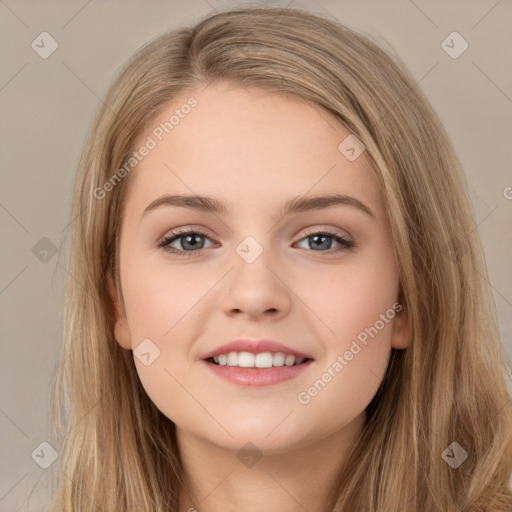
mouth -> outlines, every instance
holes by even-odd
[[[256,340],[246,339],[238,339],[227,343],[200,356],[201,361],[212,374],[221,379],[240,386],[251,386],[255,387],[272,385],[295,378],[304,372],[314,361],[310,354],[301,352],[296,349],[279,342],[267,339]]]

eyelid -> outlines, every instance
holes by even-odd
[[[163,241],[167,239],[175,237],[179,235],[193,233],[202,235],[211,239],[213,237],[209,234],[205,228],[195,226],[193,225],[187,226],[169,230],[167,230],[165,234],[158,239],[158,244]]]
[[[338,236],[343,238],[349,241],[349,240],[344,234],[339,232],[340,231],[336,231],[336,228],[332,228],[326,227],[327,228],[318,227],[318,225],[315,226],[311,228],[306,228],[306,231],[299,240],[299,241],[306,237],[313,235],[311,234],[323,233],[334,236]],[[347,233],[346,230],[345,233]]]

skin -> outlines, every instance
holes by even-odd
[[[298,402],[297,395],[311,386],[349,347],[358,334],[371,326],[399,299],[399,275],[379,187],[363,154],[351,162],[337,148],[349,132],[324,110],[288,96],[217,83],[184,96],[159,115],[154,126],[165,120],[193,94],[199,104],[141,162],[133,173],[122,224],[120,247],[120,272],[125,311],[120,308],[113,286],[109,287],[116,307],[115,336],[122,348],[132,350],[148,337],[161,353],[148,367],[134,357],[139,377],[152,402],[177,425],[177,440],[193,494],[180,493],[180,512],[194,507],[201,511],[296,511],[299,503],[307,510],[325,510],[335,479],[366,423],[365,409],[377,391],[389,360],[391,348],[406,349],[411,337],[405,310],[397,314],[306,406]],[[238,337],[274,339],[312,356],[315,361],[296,378],[271,386],[248,388],[229,383],[212,374],[199,359],[202,354]],[[300,195],[322,195],[337,192],[357,198],[374,212],[375,219],[354,207],[343,205],[281,217],[278,212],[287,199]],[[209,195],[226,204],[229,213],[216,214],[163,205],[141,217],[146,206],[164,193]],[[204,250],[191,256],[174,255],[157,246],[159,241],[179,227],[204,230],[209,237],[198,237]],[[245,237],[253,236],[264,252],[250,265],[235,250]],[[308,232],[334,231],[357,244],[349,251],[331,237],[318,249]],[[249,468],[235,455],[249,441],[263,457]],[[172,243],[173,248],[192,251],[182,236]],[[142,144],[153,127],[138,138]]]

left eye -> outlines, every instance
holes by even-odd
[[[198,231],[184,231],[165,238],[157,245],[170,253],[182,255],[192,255],[201,251],[204,247],[204,242],[200,242],[202,238],[210,239],[206,234]],[[322,249],[331,249],[333,240],[342,246],[336,250],[338,251],[348,250],[356,244],[335,233],[320,231],[311,233],[302,238],[299,243],[305,240],[310,246],[315,247],[314,251],[327,252]],[[176,241],[180,242],[182,249],[170,246]]]
[[[342,236],[336,233],[326,232],[315,232],[309,234],[300,241],[306,240],[310,245],[326,249],[330,249],[332,245],[332,240],[333,240],[342,246],[336,250],[340,251],[349,249],[354,246],[354,243],[346,239]]]

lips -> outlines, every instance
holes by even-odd
[[[312,359],[312,356],[306,353],[298,351],[288,346],[273,340],[265,339],[260,340],[238,339],[225,344],[214,349],[200,356],[200,359],[205,360],[216,357],[217,359],[219,355],[226,355],[232,352],[247,352],[255,354],[268,353],[282,353],[288,355],[295,356],[295,358]]]

